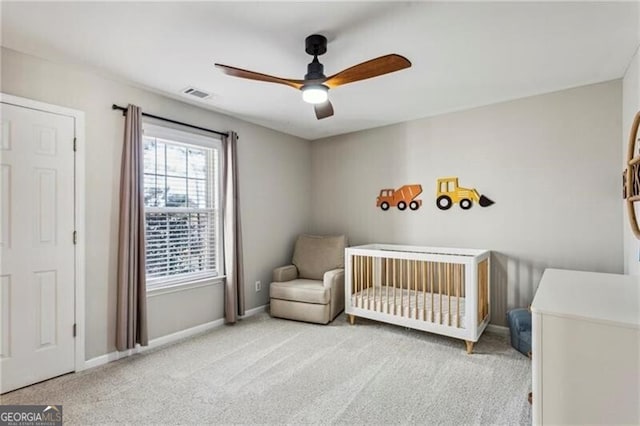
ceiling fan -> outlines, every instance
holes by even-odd
[[[327,39],[323,35],[315,34],[307,37],[305,41],[306,48],[305,50],[308,54],[313,56],[313,61],[307,65],[307,73],[303,80],[290,79],[277,77],[216,63],[215,66],[227,75],[248,79],[286,85],[302,91],[303,100],[314,105],[315,113],[318,120],[332,116],[334,112],[332,105],[328,98],[328,90],[343,85],[379,76],[411,67],[411,62],[401,55],[395,54],[388,54],[353,66],[328,77],[324,76],[324,67],[318,60],[318,56],[323,55],[327,50]]]

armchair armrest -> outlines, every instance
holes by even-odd
[[[340,312],[344,309],[345,301],[345,296],[344,269],[342,268],[326,271],[323,277],[323,286],[330,289],[331,296],[330,303],[330,318],[333,319]]]
[[[273,282],[282,282],[294,280],[298,277],[298,271],[295,265],[287,265],[281,267],[275,268],[273,272]]]
[[[330,288],[335,289],[337,285],[342,288],[344,287],[344,269],[342,268],[326,271],[323,277],[323,284],[325,288]]]

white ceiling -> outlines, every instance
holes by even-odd
[[[340,2],[316,3],[264,2],[72,3],[17,3],[2,1],[2,46],[52,60],[80,64],[179,99],[186,99],[178,92],[191,85],[215,94],[208,100],[193,103],[309,140],[492,103],[621,77],[640,42],[639,2],[537,2],[474,2],[470,3]],[[321,57],[327,76],[360,62],[389,53],[399,53],[412,61],[413,68],[338,88],[329,92],[336,116],[317,122],[311,106],[303,102],[300,93],[289,87],[228,77],[212,67],[217,62],[282,77],[302,79],[311,58],[304,51],[304,37],[317,32],[329,38],[328,53]]]

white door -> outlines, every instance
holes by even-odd
[[[74,324],[75,311],[74,240],[74,121],[72,117],[1,103],[2,130],[0,144],[0,203],[1,207],[0,238],[1,259],[0,272],[0,394],[5,392],[72,371],[75,365]]]

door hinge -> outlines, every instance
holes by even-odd
[[[77,244],[77,231],[74,231],[73,234],[73,243],[74,245]]]
[[[77,335],[77,324],[74,324],[73,327],[73,337],[76,337]]]
[[[73,151],[76,152],[77,150],[77,139],[78,138],[74,137],[73,142]]]

